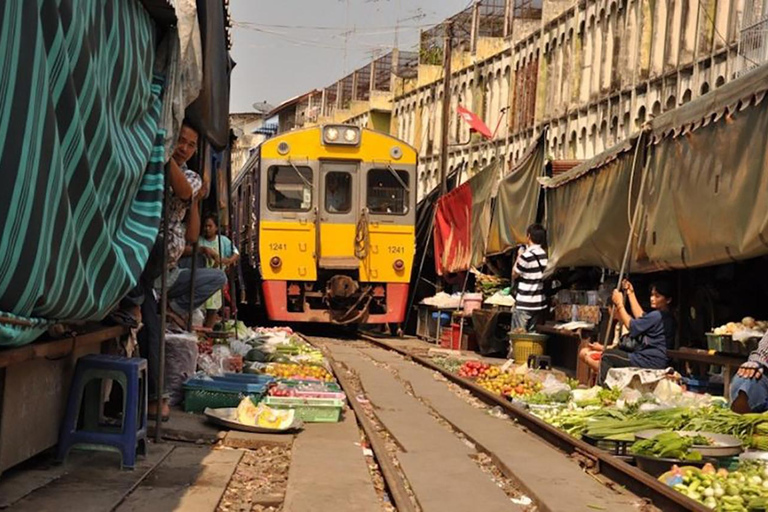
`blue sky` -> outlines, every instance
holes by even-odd
[[[325,87],[357,68],[366,64],[374,54],[383,54],[393,47],[397,35],[400,48],[406,49],[416,46],[419,36],[419,30],[435,24],[466,7],[470,0],[231,0],[231,11],[234,24],[232,57],[237,64],[232,75],[231,112],[249,112],[254,102],[267,101],[274,104],[312,89]]]

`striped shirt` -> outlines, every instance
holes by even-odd
[[[516,304],[516,308],[520,310],[533,311],[538,311],[546,309],[548,305],[546,297],[544,293],[544,271],[548,263],[547,254],[545,250],[539,245],[531,245],[518,260],[516,264],[516,271],[519,275],[516,280],[517,284]]]

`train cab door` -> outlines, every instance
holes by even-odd
[[[360,215],[359,178],[359,167],[357,163],[322,162],[320,168],[318,218],[318,266],[325,269],[346,270],[358,270],[360,262],[355,255],[355,241],[356,226]]]

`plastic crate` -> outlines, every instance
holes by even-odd
[[[276,386],[293,389],[294,397],[303,398],[315,398],[330,399],[345,400],[346,395],[337,384],[324,382],[300,380],[281,380]],[[324,389],[320,390],[307,390],[295,389],[306,383],[315,385],[319,385]],[[292,398],[290,397],[276,397],[279,398]]]
[[[728,335],[719,335],[712,333],[706,333],[707,343],[707,347],[709,350],[713,350],[717,352],[725,352],[725,350],[728,346],[727,344],[730,340],[731,337]]]
[[[254,396],[260,399],[266,391],[267,385],[272,382],[271,378],[267,380],[262,378],[260,382],[255,382],[222,377],[216,379],[196,377],[189,380],[184,384],[185,397],[184,402],[184,412],[202,412],[208,407],[213,408],[236,407],[245,396]]]
[[[306,423],[326,423],[339,421],[344,404],[343,400],[335,399],[313,398],[287,397],[271,397],[269,396],[264,399],[263,403],[268,406],[277,409],[294,409],[296,416]]]
[[[219,382],[229,382],[262,385],[267,385],[274,381],[273,377],[266,375],[258,374],[236,373],[226,373],[221,376],[213,376],[209,377],[211,380]]]

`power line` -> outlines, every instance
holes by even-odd
[[[715,33],[721,40],[725,44],[726,48],[730,45],[729,41],[722,35],[718,28],[714,18],[710,14],[707,9],[702,9],[702,3],[699,3],[699,11],[704,13],[707,18],[711,24],[713,29]],[[751,64],[758,67],[761,63],[756,62],[750,58],[743,54],[741,56]]]

